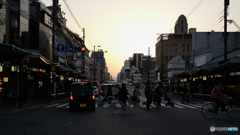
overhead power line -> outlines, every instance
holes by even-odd
[[[200,0],[194,8],[188,13],[186,17],[189,18],[187,17],[191,17],[190,16],[202,3],[206,0]]]

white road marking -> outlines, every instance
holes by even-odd
[[[179,103],[177,103],[178,105],[183,106],[190,108],[196,109],[195,108],[197,107],[194,107],[187,105]]]
[[[59,107],[57,108],[62,107],[68,105],[70,103],[67,103],[63,104],[55,107]]]
[[[48,105],[50,106],[45,106],[45,108],[51,107],[61,104],[59,103],[55,103],[57,104]]]

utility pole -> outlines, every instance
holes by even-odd
[[[83,63],[82,65],[83,71],[82,70],[83,74],[84,76],[85,74],[84,75],[85,65],[85,54],[84,56],[85,52],[82,52],[83,59]],[[83,47],[85,47],[85,28],[83,28]],[[87,51],[87,50],[86,49],[86,51]],[[82,80],[81,79],[81,81],[82,81]]]
[[[94,68],[93,66],[94,74],[94,78],[93,78],[95,82],[95,45],[94,47],[94,53],[93,51],[94,55]]]
[[[53,0],[53,5],[52,20],[53,24],[52,31],[52,61],[55,62],[56,62],[56,57],[55,59],[56,55],[55,57],[56,53],[55,55],[56,49],[55,37],[56,31],[55,32],[56,27],[55,29],[56,23],[56,12],[57,4],[58,6],[57,0]]]
[[[227,35],[228,37],[227,28],[227,9],[229,4],[229,0],[224,0],[224,62],[227,62]],[[227,70],[225,67],[224,72],[224,87],[226,90],[227,86]]]
[[[148,47],[148,82],[149,80],[149,68],[150,70],[149,66],[150,68],[149,64],[150,54],[150,47]]]
[[[56,30],[55,26],[56,28],[56,23],[57,17],[56,19],[57,13],[56,13],[58,2],[57,0],[53,0],[53,4],[52,19],[53,24],[52,31],[52,61],[55,62],[56,62],[56,44],[55,40],[56,32],[55,30]],[[52,83],[53,85],[55,97],[56,100],[56,94],[57,94],[55,89],[57,88],[55,86],[54,88],[55,84],[55,74],[53,74],[52,77]],[[50,99],[49,100],[50,102]]]

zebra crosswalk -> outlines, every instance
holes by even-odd
[[[202,106],[202,104],[184,104],[177,102],[175,102],[174,107],[170,106],[167,106],[163,103],[161,103],[161,107],[164,108],[175,108],[182,109],[186,108],[195,109],[200,109]],[[43,107],[45,108],[69,108],[69,103],[56,103],[51,105],[45,106]],[[106,103],[102,105],[98,105],[96,102],[95,107],[100,107],[107,108],[110,106]],[[147,106],[142,103],[140,103],[140,106],[143,108],[147,108],[145,107]],[[150,106],[154,108],[156,108],[156,105],[152,104]]]

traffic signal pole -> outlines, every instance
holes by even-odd
[[[86,75],[84,74],[85,66],[85,54],[84,56],[85,52],[82,52],[83,60],[83,65],[82,63],[83,67],[82,65],[83,69],[82,73],[83,71],[83,75]],[[83,45],[85,48],[85,28],[83,28]],[[85,49],[85,51],[86,51],[86,50]],[[81,81],[82,81],[82,80],[81,79]]]

